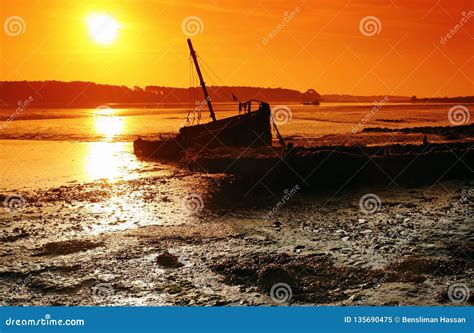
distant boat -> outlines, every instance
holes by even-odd
[[[312,89],[308,89],[304,94],[303,92],[303,100],[302,104],[305,105],[320,105],[320,95],[316,90]]]
[[[134,141],[134,150],[135,154],[143,157],[164,158],[178,158],[185,149],[193,147],[213,148],[226,147],[248,147],[271,146],[272,142],[271,123],[271,114],[270,105],[266,102],[255,100],[250,100],[243,102],[239,102],[239,115],[218,120],[216,118],[212,103],[205,84],[194,48],[190,39],[187,40],[190,51],[205,99],[204,103],[207,104],[212,121],[208,123],[191,126],[186,126],[181,128],[176,136],[164,139],[152,141],[144,140],[140,138]],[[252,102],[258,103],[258,110],[252,111]],[[244,114],[240,114],[243,110]]]
[[[320,102],[318,101],[312,101],[310,102],[304,102],[301,104],[306,105],[320,105]]]

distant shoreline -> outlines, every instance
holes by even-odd
[[[28,98],[32,101],[28,107],[37,108],[93,108],[112,105],[145,108],[175,105],[189,106],[191,102],[204,99],[200,87],[188,88],[163,87],[159,86],[133,87],[97,84],[92,82],[31,81],[0,81],[0,108],[15,108],[22,105]],[[307,93],[285,88],[269,88],[238,86],[209,86],[208,91],[214,103],[245,101],[251,99],[266,101],[273,104],[286,102],[301,103],[308,98]],[[320,95],[313,89],[316,98],[323,103],[375,103],[383,99],[387,99],[392,103],[474,103],[474,96],[469,96],[426,98],[387,95],[359,96],[339,94],[332,94]]]
[[[33,103],[27,108],[38,109],[87,109],[102,108],[106,109],[107,107],[120,109],[131,108],[137,109],[178,108],[189,108],[189,104],[174,102],[167,103],[102,103],[99,107],[95,104],[87,105],[73,105],[75,106],[41,103]],[[400,104],[415,105],[419,104],[440,105],[444,104],[449,105],[460,103],[467,105],[474,104],[474,100],[466,102],[459,102],[455,100],[439,102],[435,101],[430,101],[427,98],[427,101],[419,101],[415,102],[409,101],[392,101],[387,104]],[[325,103],[338,103],[343,104],[366,103],[372,103],[372,101],[330,101],[322,100],[320,106],[324,107]],[[271,104],[301,104],[301,101],[267,101]],[[14,109],[22,106],[21,105],[15,104],[7,104],[1,105],[0,103],[0,109]],[[215,102],[218,104],[234,104],[238,102]],[[319,106],[310,106],[316,108]]]

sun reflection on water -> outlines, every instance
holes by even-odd
[[[139,163],[135,156],[131,153],[130,143],[122,142],[111,142],[114,138],[123,133],[125,125],[123,117],[115,116],[117,110],[107,107],[100,107],[93,110],[93,129],[95,133],[104,137],[105,141],[90,143],[85,165],[88,178],[92,180],[97,179],[103,179],[112,180],[125,178],[130,179],[138,176],[132,171],[139,167]]]
[[[95,114],[94,120],[96,133],[104,136],[106,140],[110,141],[117,135],[122,133],[124,129],[124,122],[122,117],[115,116],[115,109],[110,109],[106,108],[98,111]]]
[[[88,176],[92,179],[99,179],[103,178],[110,179],[114,179],[119,177],[124,173],[120,170],[124,167],[122,164],[123,162],[120,154],[124,149],[125,143],[96,142],[91,144],[90,145],[90,150],[88,156],[87,155],[86,169]]]
[[[148,187],[146,180],[141,187],[131,186],[129,182],[120,180],[130,180],[150,176],[171,176],[173,169],[149,168],[149,162],[140,162],[133,153],[133,145],[129,142],[114,141],[124,132],[126,126],[125,117],[118,117],[116,110],[108,108],[102,108],[93,110],[92,126],[91,131],[104,141],[86,143],[88,148],[84,161],[85,171],[88,181],[97,181],[94,185],[107,190],[110,195],[102,201],[88,203],[88,208],[96,221],[88,226],[89,233],[94,234],[105,232],[129,229],[134,227],[152,225],[157,225],[189,220],[188,212],[180,212],[182,205],[181,194],[174,201],[169,198],[173,192],[169,192],[168,185],[159,185]],[[160,186],[167,187],[166,191],[160,190]],[[175,192],[180,189],[174,188]]]

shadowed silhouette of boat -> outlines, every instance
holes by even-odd
[[[211,99],[208,93],[194,48],[190,39],[187,40],[191,55],[200,83],[205,99],[202,103],[207,105],[212,121],[208,123],[182,127],[177,135],[159,140],[152,141],[144,140],[140,138],[134,141],[134,151],[136,155],[143,157],[150,158],[177,159],[186,149],[194,147],[199,147],[211,149],[222,147],[244,147],[248,148],[253,147],[268,146],[272,144],[271,122],[271,114],[270,105],[266,102],[255,100],[250,100],[243,102],[239,102],[239,115],[217,120]],[[252,102],[258,103],[258,109],[252,112]],[[235,94],[232,98],[236,99]]]
[[[212,173],[227,173],[241,176],[246,180],[257,183],[264,178],[269,180],[273,184],[302,181],[307,184],[322,186],[335,185],[346,181],[371,183],[382,183],[387,180],[410,183],[445,178],[473,178],[472,168],[474,164],[473,133],[474,124],[462,126],[435,128],[412,128],[415,132],[436,134],[439,143],[429,143],[425,135],[420,145],[397,145],[365,147],[361,146],[319,147],[294,147],[292,142],[286,144],[280,134],[273,120],[269,104],[263,101],[253,100],[239,103],[239,115],[217,120],[199,65],[192,43],[188,38],[188,43],[199,80],[212,121],[208,123],[182,127],[177,135],[153,141],[144,140],[140,138],[134,141],[134,152],[139,157],[179,161],[184,166],[198,171]],[[319,100],[319,94],[311,88],[305,94],[307,103],[312,105]],[[282,147],[272,147],[272,126],[275,131]],[[258,103],[258,110],[252,111],[252,103]],[[238,99],[232,93],[234,100]]]
[[[344,146],[294,147],[289,143],[286,148],[280,147],[264,147],[248,149],[244,151],[231,148],[221,148],[213,150],[187,151],[180,162],[192,170],[208,173],[224,173],[239,176],[241,181],[251,186],[263,181],[267,187],[292,184],[299,184],[311,186],[315,188],[339,187],[349,183],[354,184],[377,184],[381,185],[400,184],[419,185],[446,179],[473,179],[474,157],[473,141],[469,142],[433,143],[424,142],[420,145],[404,145],[396,144],[383,147],[377,146]]]

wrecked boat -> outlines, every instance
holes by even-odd
[[[134,152],[138,157],[177,161],[185,167],[199,172],[233,174],[252,183],[267,181],[271,184],[298,182],[309,185],[328,186],[340,186],[347,182],[372,183],[416,183],[449,178],[472,178],[474,165],[474,124],[462,126],[431,128],[414,128],[410,130],[425,135],[421,144],[391,144],[380,146],[351,145],[302,147],[296,146],[289,140],[284,140],[276,126],[268,103],[256,100],[239,102],[239,115],[217,120],[200,68],[191,40],[187,39],[192,58],[212,121],[208,123],[181,127],[179,133],[170,137],[152,141],[140,139],[134,140]],[[272,146],[272,128],[276,133],[280,146]],[[316,91],[309,94],[308,102],[315,101]],[[435,142],[428,142],[426,135],[431,133]],[[252,103],[258,103],[258,109],[252,111]],[[368,128],[365,132],[374,131]],[[238,100],[233,94],[234,100]]]
[[[166,159],[177,160],[186,149],[200,147],[210,149],[225,147],[244,147],[248,148],[253,147],[270,146],[272,143],[271,120],[271,114],[270,105],[266,102],[255,100],[250,100],[243,102],[239,102],[239,114],[235,116],[217,120],[211,100],[207,90],[199,64],[197,56],[190,39],[187,41],[192,59],[197,73],[202,90],[205,99],[203,104],[207,105],[212,121],[208,123],[181,127],[177,135],[152,141],[139,138],[134,141],[134,151],[137,156],[147,158]],[[252,111],[252,103],[258,103],[258,109]],[[235,94],[232,98],[236,99]]]

